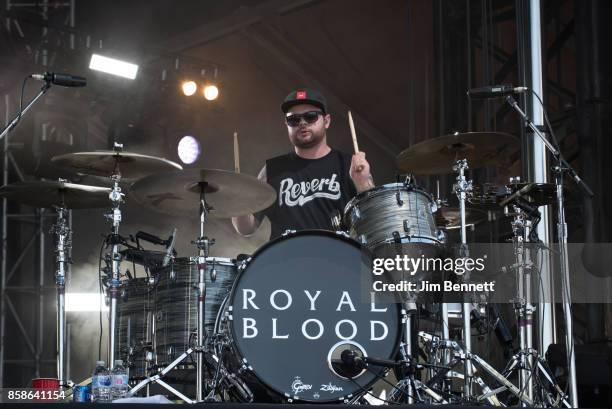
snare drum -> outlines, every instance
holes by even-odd
[[[392,303],[383,305],[369,292],[372,287],[371,257],[358,243],[344,235],[323,231],[303,231],[281,237],[266,244],[253,255],[239,275],[225,304],[216,327],[229,338],[232,351],[228,365],[246,370],[250,384],[257,384],[276,400],[318,402],[342,402],[357,396],[373,384],[385,369],[371,365],[367,370],[343,367],[341,358],[343,353],[353,353],[385,359],[393,359],[397,351],[400,335],[400,321],[398,304]]]
[[[171,362],[196,342],[197,324],[197,284],[199,277],[197,258],[178,258],[167,267],[158,272],[156,291],[156,329],[155,334],[157,361],[158,365],[164,365]],[[236,262],[229,258],[207,257],[205,269],[206,296],[204,306],[205,314],[204,321],[205,333],[207,337],[212,333],[217,315],[222,302],[229,293],[237,274]]]
[[[118,353],[118,357],[122,359],[127,369],[130,379],[144,378],[147,374],[147,370],[152,361],[153,307],[154,291],[147,278],[138,278],[127,281],[122,289],[117,305],[117,334],[115,344],[115,348]]]
[[[433,215],[437,208],[430,195],[421,189],[411,185],[400,183],[393,183],[380,186],[355,196],[345,207],[343,221],[351,237],[370,249],[375,249],[385,244],[402,243],[427,243],[438,244],[443,242],[444,238],[443,233],[437,229]]]

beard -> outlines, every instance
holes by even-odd
[[[304,129],[309,132],[303,136],[302,129],[299,129],[294,133],[290,135],[290,140],[293,145],[299,148],[306,149],[311,148],[318,145],[325,137],[325,129],[321,130],[309,128]]]

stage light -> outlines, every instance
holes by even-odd
[[[197,84],[193,81],[186,81],[182,83],[182,92],[183,92],[185,96],[190,96],[195,94],[197,90]]]
[[[126,78],[131,79],[135,79],[138,71],[138,65],[115,59],[95,54],[92,54],[89,67],[91,69]]]
[[[89,312],[108,311],[109,309],[105,303],[103,294],[95,293],[66,293],[65,302],[65,308],[66,312]]]
[[[213,85],[205,85],[203,92],[204,98],[210,101],[214,100],[218,97],[219,93],[219,90],[217,86]]]
[[[200,149],[200,145],[197,139],[190,135],[186,135],[180,139],[177,149],[180,160],[185,164],[193,164],[199,157],[201,152]]]

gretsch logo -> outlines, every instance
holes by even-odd
[[[310,384],[306,384],[302,382],[299,376],[296,376],[294,380],[291,385],[291,387],[292,391],[296,394],[298,394],[302,392],[307,391],[312,389],[312,385]]]

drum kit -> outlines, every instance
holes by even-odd
[[[109,207],[110,233],[106,236],[101,279],[109,300],[108,360],[112,366],[118,357],[128,364],[133,397],[148,392],[155,383],[185,402],[220,401],[332,402],[369,403],[374,383],[382,380],[393,387],[387,400],[396,403],[435,403],[484,402],[500,406],[515,404],[569,406],[566,395],[531,344],[531,290],[523,286],[514,306],[521,323],[521,344],[506,372],[501,373],[472,351],[471,313],[475,304],[467,299],[461,304],[463,337],[459,343],[449,334],[449,303],[440,303],[440,332],[415,331],[415,315],[420,307],[410,296],[396,303],[386,303],[363,290],[372,279],[372,256],[400,244],[405,248],[435,253],[448,243],[448,230],[459,229],[462,244],[467,245],[466,226],[479,224],[490,210],[511,209],[513,238],[517,251],[516,274],[528,281],[530,252],[523,245],[532,238],[538,206],[550,205],[555,199],[555,185],[523,183],[473,186],[465,171],[494,164],[517,152],[520,144],[512,135],[480,132],[448,135],[421,142],[398,154],[398,168],[407,174],[430,175],[456,173],[455,192],[460,206],[452,209],[417,185],[412,177],[379,186],[356,196],[348,203],[342,215],[332,218],[336,231],[293,231],[265,244],[253,254],[213,258],[209,251],[215,240],[204,235],[208,217],[227,218],[262,211],[275,201],[275,189],[251,176],[229,171],[210,169],[182,170],[181,166],[163,158],[126,152],[119,143],[110,151],[68,153],[52,159],[55,164],[82,174],[108,177],[111,188],[73,184],[65,180],[17,183],[0,188],[0,196],[31,206],[55,208],[58,217],[53,227],[57,286],[58,377],[65,385],[65,289],[72,235],[66,217],[68,210]],[[186,214],[199,219],[199,236],[194,238],[194,257],[178,257],[174,248],[176,230],[166,241],[142,231],[136,235],[136,245],[119,233],[125,196],[146,208],[169,215]],[[171,376],[183,370],[195,376],[195,393],[173,385]],[[126,261],[142,265],[147,273],[146,278],[133,278],[120,266]],[[143,250],[140,239],[165,247],[164,251]],[[518,387],[512,382],[511,372],[519,372]],[[424,357],[416,352],[420,344],[429,353]],[[131,182],[125,194],[119,182]],[[397,377],[396,383],[386,379],[390,373]]]

